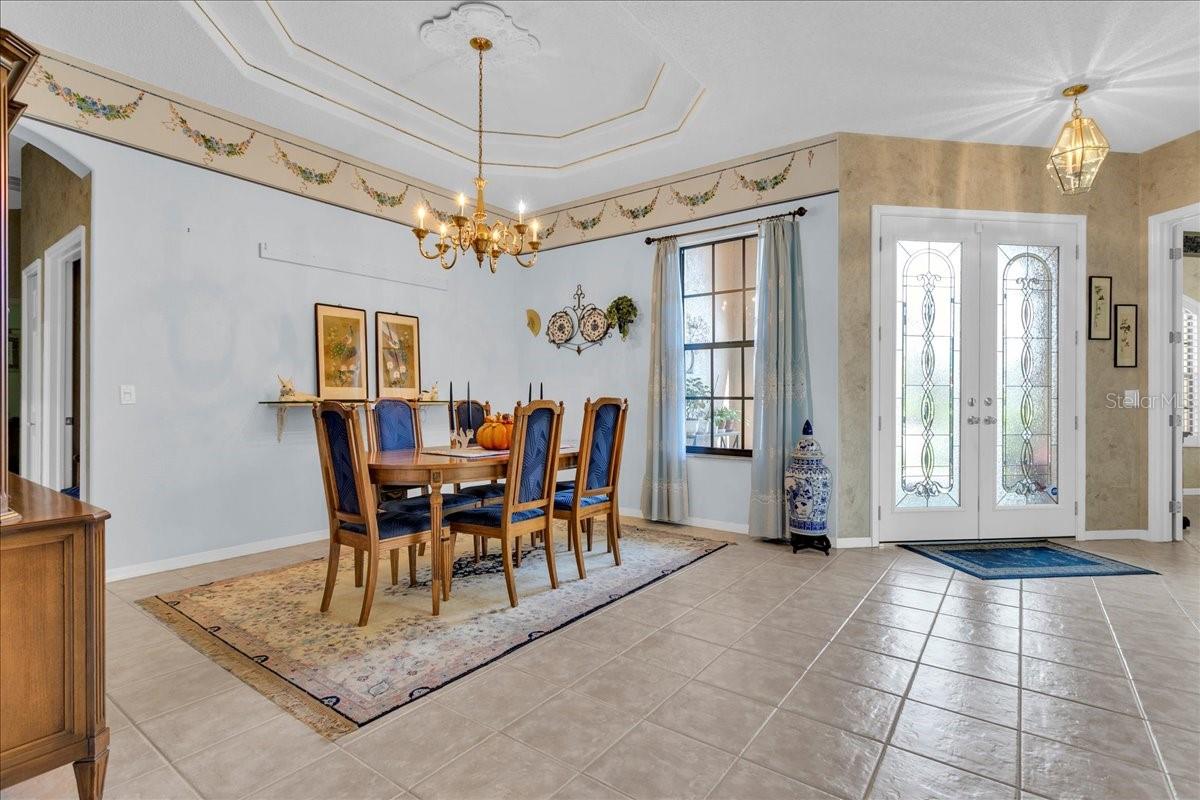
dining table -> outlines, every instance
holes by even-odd
[[[449,550],[450,538],[442,528],[442,487],[447,484],[504,479],[507,474],[510,457],[508,450],[482,453],[478,448],[467,448],[462,456],[451,455],[446,448],[436,448],[441,452],[429,452],[430,448],[368,452],[368,467],[371,481],[377,485],[407,484],[429,486],[431,529],[432,540],[440,545],[431,547],[431,589],[433,597],[433,615],[439,615],[441,602],[449,599],[449,570],[453,562],[453,555]],[[559,450],[556,471],[573,470],[578,464],[579,456],[578,443],[563,443]]]

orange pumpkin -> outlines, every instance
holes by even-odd
[[[513,425],[513,421],[511,415],[488,417],[476,433],[476,441],[483,448],[489,450],[505,450],[510,448]]]

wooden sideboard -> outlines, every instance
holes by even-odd
[[[104,523],[110,513],[13,475],[8,475],[12,506],[21,514],[20,521],[0,526],[0,789],[73,762],[80,800],[98,800],[102,795],[108,753],[109,733],[105,717],[104,669],[105,597]]]

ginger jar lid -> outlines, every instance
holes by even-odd
[[[813,428],[810,420],[806,420],[803,428],[802,435],[794,448],[793,455],[798,458],[806,460],[823,460],[823,452],[819,443],[813,436]]]

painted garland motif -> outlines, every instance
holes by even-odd
[[[573,227],[580,231],[582,240],[587,232],[593,229],[602,221],[607,204],[606,200],[602,205],[599,212],[594,217],[578,219],[567,211],[567,217]]]
[[[556,214],[553,222],[539,233],[539,239],[543,241],[547,240],[553,236],[557,226],[561,214],[561,213]]]
[[[426,210],[439,222],[447,225],[451,223],[453,214],[440,211],[432,205],[426,196],[422,195],[422,201]]]
[[[278,140],[274,140],[275,155],[269,160],[283,165],[301,181],[301,191],[307,191],[308,185],[327,185],[333,182],[343,162],[338,161],[332,170],[324,171],[319,171],[292,161],[280,146]]]
[[[653,211],[661,193],[661,187],[655,193],[650,203],[642,206],[626,208],[619,201],[613,200],[621,216],[631,221],[631,228],[636,228],[636,223],[640,220],[644,219],[650,215]]]
[[[102,119],[106,121],[127,120],[135,113],[145,95],[141,90],[133,101],[123,104],[111,104],[94,97],[78,93],[60,83],[44,67],[38,66],[39,74],[31,84],[37,86],[45,84],[49,92],[57,96],[78,112],[79,118],[76,122],[77,127],[86,127],[90,118]]]
[[[786,181],[790,173],[796,155],[794,151],[786,166],[781,172],[765,178],[753,179],[748,179],[740,172],[735,169],[734,173],[741,187],[756,192],[760,200],[763,193],[774,189]]]
[[[203,158],[204,163],[212,164],[214,156],[219,155],[226,157],[239,157],[245,155],[257,132],[251,131],[249,137],[240,142],[226,142],[218,137],[207,134],[191,127],[172,102],[168,104],[171,120],[163,123],[164,127],[171,131],[180,130],[186,136],[205,151]]]
[[[691,194],[683,194],[674,188],[670,187],[671,196],[667,202],[677,202],[689,208],[689,213],[694,215],[695,209],[708,203],[716,196],[725,172],[721,171],[713,185],[707,191]]]
[[[355,171],[356,183],[362,191],[372,199],[380,210],[387,208],[394,208],[403,204],[410,186],[405,185],[404,191],[399,194],[391,194],[371,187],[356,166]]]

